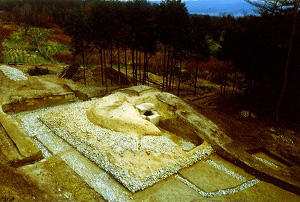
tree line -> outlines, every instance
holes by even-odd
[[[0,8],[9,12],[11,19],[16,22],[29,24],[35,26],[47,27],[55,24],[61,26],[72,38],[73,53],[76,55],[81,55],[83,67],[88,63],[89,58],[94,49],[98,50],[102,75],[104,75],[108,64],[112,72],[113,62],[113,53],[116,49],[118,53],[118,68],[120,71],[120,53],[125,58],[126,76],[127,78],[127,67],[131,66],[132,72],[132,81],[135,86],[139,82],[145,84],[148,70],[148,61],[152,57],[159,51],[163,51],[163,66],[161,69],[163,76],[162,89],[169,91],[174,87],[176,65],[181,67],[182,59],[193,58],[198,61],[205,61],[209,56],[209,44],[206,39],[205,31],[201,25],[202,21],[196,16],[191,17],[188,13],[184,3],[179,0],[169,0],[163,1],[159,4],[155,3],[150,3],[144,0],[125,1],[115,1],[93,0],[86,1],[74,0],[55,0],[50,2],[46,0],[3,0],[0,4]],[[131,61],[127,61],[128,54],[130,54]]]
[[[149,70],[149,60],[156,55],[161,54],[162,64],[159,69],[162,79],[161,88],[166,91],[174,90],[174,84],[177,80],[178,95],[180,91],[180,73],[184,66],[185,62],[193,60],[195,65],[193,70],[195,93],[197,88],[197,78],[202,64],[212,57],[224,62],[225,69],[222,84],[221,97],[225,98],[226,87],[228,83],[227,74],[233,71],[243,73],[247,80],[245,95],[251,111],[261,110],[268,114],[272,114],[278,121],[279,113],[284,117],[299,118],[300,106],[300,63],[298,54],[300,47],[298,1],[264,1],[263,5],[256,1],[246,0],[258,7],[258,15],[235,18],[231,16],[215,17],[188,14],[184,3],[179,0],[166,0],[159,3],[150,3],[144,0],[124,1],[115,1],[93,0],[86,1],[76,0],[20,0],[1,0],[0,9],[8,11],[8,17],[17,22],[24,22],[36,26],[50,27],[55,24],[62,27],[72,38],[73,54],[81,56],[81,62],[83,66],[89,63],[90,56],[97,50],[99,59],[102,78],[102,84],[107,86],[109,76],[113,70],[113,65],[117,65],[119,72],[122,65],[126,70],[126,78],[128,67],[132,73],[131,77],[134,85],[146,83]],[[212,51],[211,42],[219,45],[218,49]],[[113,64],[113,52],[117,53],[117,63]],[[121,86],[120,78],[117,78]]]
[[[120,71],[120,53],[125,57],[124,65],[126,69],[126,78],[128,65],[130,63],[132,75],[132,81],[135,86],[139,83],[145,84],[147,77],[149,59],[155,55],[159,51],[163,52],[163,65],[161,69],[163,77],[162,88],[169,92],[174,85],[175,67],[179,65],[179,69],[181,69],[182,59],[193,58],[198,61],[206,61],[209,55],[209,44],[206,39],[205,31],[201,25],[202,21],[198,21],[197,16],[191,17],[188,13],[185,4],[180,1],[163,1],[159,4],[153,4],[146,1],[138,0],[125,2],[115,1],[91,1],[69,12],[65,24],[65,28],[72,37],[72,43],[75,51],[82,56],[82,63],[84,64],[92,48],[96,48],[99,53],[101,71],[103,76],[107,70],[106,66],[108,63],[112,71],[113,65],[113,51],[117,50],[117,59],[118,71]],[[127,54],[130,54],[131,61],[127,61]]]
[[[277,124],[279,121],[279,115],[289,120],[300,121],[300,115],[299,111],[300,107],[300,60],[299,56],[300,46],[300,24],[298,23],[299,15],[299,9],[298,0],[292,0],[260,1],[254,1],[246,0],[250,3],[256,6],[259,16],[247,16],[235,19],[228,17],[225,24],[220,42],[219,59],[232,62],[233,66],[240,71],[245,73],[248,82],[249,100],[252,109],[257,109],[273,115]],[[262,106],[258,108],[257,105]]]

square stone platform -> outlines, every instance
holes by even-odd
[[[86,110],[98,100],[89,101],[48,108],[27,114],[22,116],[22,122],[26,124],[26,129],[30,128],[34,129],[36,123],[29,121],[25,122],[33,115],[38,117],[38,120],[45,128],[61,138],[86,157],[110,174],[132,192],[144,189],[161,180],[165,179],[178,171],[182,168],[187,167],[203,159],[207,158],[213,151],[212,147],[204,141],[201,145],[195,145],[185,139],[178,137],[180,141],[172,141],[170,137],[170,132],[165,131],[165,135],[157,136],[141,136],[134,134],[129,134],[118,132],[103,128],[94,124],[87,119]],[[186,149],[186,145],[189,145],[189,149]]]

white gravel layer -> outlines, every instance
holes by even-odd
[[[15,68],[10,67],[5,65],[1,65],[3,66],[0,66],[0,70],[4,73],[5,76],[14,81],[28,80],[27,76],[20,70]]]

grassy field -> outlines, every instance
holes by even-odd
[[[30,36],[24,35],[24,28],[21,27],[11,35],[11,37],[5,40],[2,44],[4,48],[3,54],[4,56],[3,62],[7,64],[11,62],[21,62],[28,65],[51,64],[55,63],[59,63],[54,56],[60,53],[67,54],[71,54],[67,45],[61,44],[57,41],[53,41],[50,37],[46,39],[43,44],[39,46],[39,50],[36,46],[34,46],[30,40]],[[46,36],[53,35],[50,29],[45,31],[47,32]],[[37,28],[33,28],[35,29],[44,30]]]

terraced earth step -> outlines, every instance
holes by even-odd
[[[0,126],[0,143],[1,141],[0,148],[0,152],[4,155],[6,163],[10,164],[11,162],[15,162],[21,160],[22,158],[21,154],[19,153],[17,148],[16,147],[14,143],[7,134],[5,130],[2,125],[1,123]]]
[[[0,123],[3,128],[5,132],[5,133],[9,139],[6,138],[10,146],[11,147],[6,149],[13,149],[10,151],[6,151],[9,161],[9,162],[12,166],[17,167],[21,165],[23,165],[32,161],[38,160],[43,158],[43,155],[41,151],[37,145],[18,127],[18,123],[13,119],[2,111],[0,111]],[[13,154],[12,151],[16,149],[18,151]]]
[[[47,201],[66,201],[64,200],[73,201],[105,201],[103,197],[89,186],[86,182],[82,180],[81,176],[80,176],[69,167],[59,156],[56,155],[49,158],[40,161],[34,164],[23,166],[18,168],[17,172],[21,174],[31,181],[41,190],[47,193],[50,197],[45,200]]]
[[[63,93],[55,95],[50,95],[42,97],[35,97],[22,100],[6,104],[2,106],[2,108],[5,113],[10,113],[8,112],[14,113],[18,113],[20,112],[33,110],[46,107],[68,103],[76,101],[75,100],[75,94],[72,92],[65,92],[67,93]]]

